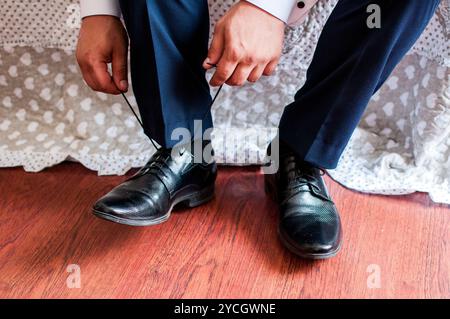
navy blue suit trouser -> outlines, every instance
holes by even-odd
[[[322,33],[312,62],[308,70],[306,84],[296,93],[294,102],[286,107],[279,126],[279,138],[294,150],[301,159],[323,168],[335,168],[341,155],[373,94],[377,91],[406,53],[413,45],[428,23],[440,0],[340,0],[326,24]],[[193,120],[201,120],[203,131],[213,126],[210,111],[211,97],[202,64],[208,51],[209,19],[207,0],[122,0],[121,5],[130,40],[132,84],[145,128],[145,133],[163,146],[172,147],[179,141],[171,138],[173,130],[181,127],[197,133]],[[381,28],[370,29],[367,25],[367,6],[374,3],[381,7]]]

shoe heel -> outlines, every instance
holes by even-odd
[[[215,190],[214,185],[212,185],[196,193],[195,193],[188,199],[184,202],[185,205],[190,208],[196,207],[206,203],[213,199],[214,197]]]
[[[277,202],[278,199],[277,194],[274,177],[272,175],[266,174],[264,177],[264,186],[265,192],[273,201]]]

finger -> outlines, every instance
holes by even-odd
[[[272,75],[275,71],[279,61],[278,59],[271,61],[265,68],[263,74],[263,75],[268,76]]]
[[[254,83],[258,81],[261,77],[266,67],[266,65],[258,65],[252,70],[248,77],[248,81]]]
[[[78,61],[81,72],[83,78],[87,85],[93,89],[94,81],[93,83],[91,76],[90,78],[90,74],[86,65],[80,61]]]
[[[213,76],[210,82],[211,86],[218,86],[222,85],[227,82],[234,72],[242,57],[241,52],[233,47],[232,44],[228,44],[228,46],[225,46],[223,54],[219,61],[217,65],[216,71]]]
[[[231,76],[226,82],[228,85],[235,86],[242,86],[246,81],[250,74],[254,68],[254,66],[252,65],[248,65],[240,63],[237,67],[234,72]]]
[[[116,94],[116,95],[121,93],[119,89],[116,86],[111,76],[108,71],[107,64],[103,62],[98,62],[92,66],[93,69],[92,74],[93,80],[97,83],[97,87],[96,90],[102,92],[110,94]]]
[[[98,87],[98,85],[95,81],[90,74],[91,73],[86,72],[84,74],[83,72],[83,77],[86,83],[92,90],[96,91]]]
[[[118,52],[114,52],[112,58],[112,70],[113,80],[117,88],[122,92],[126,92],[128,89],[128,74],[127,55],[126,51],[119,50]]]
[[[216,30],[213,36],[213,39],[210,47],[208,53],[208,55],[203,64],[203,68],[207,70],[211,69],[212,68],[218,63],[221,58],[223,53],[224,43],[224,39],[223,34],[220,28],[216,27]]]
[[[94,71],[91,65],[87,63],[80,63],[80,68],[82,72],[83,78],[88,86],[93,90],[96,91],[100,91],[100,86],[97,82],[94,76],[93,77]]]
[[[217,66],[216,70],[213,76],[210,81],[210,85],[213,86],[219,86],[224,84],[231,76],[234,72],[237,66],[237,62],[226,61],[222,62],[222,59]]]

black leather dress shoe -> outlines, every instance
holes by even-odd
[[[272,175],[265,175],[265,190],[278,202],[280,213],[280,220],[278,229],[280,240],[293,253],[303,258],[312,259],[324,259],[336,256],[341,246],[341,224],[339,215],[335,206],[328,193],[322,177],[322,171],[298,159],[294,153],[285,146],[280,148],[280,165],[277,173]]]
[[[217,173],[217,166],[214,162],[210,164],[202,163],[194,163],[192,154],[188,150],[177,152],[175,156],[171,154],[171,149],[160,149],[155,153],[147,164],[135,175],[115,188],[96,203],[93,208],[94,215],[104,219],[118,223],[135,226],[146,226],[159,224],[167,220],[175,205],[184,204],[189,207],[198,206],[211,200],[214,196],[214,185]]]

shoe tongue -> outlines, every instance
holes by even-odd
[[[187,144],[177,145],[173,147],[170,151],[175,157],[183,157],[187,155],[193,158],[195,163],[209,163],[211,158],[204,158],[209,155],[214,156],[214,152],[210,145],[212,141],[201,141],[197,140]]]
[[[290,181],[298,180],[299,178],[304,180],[313,181],[316,174],[314,167],[308,163],[298,159],[293,153],[286,155],[284,163],[284,167],[286,174],[286,178]]]

